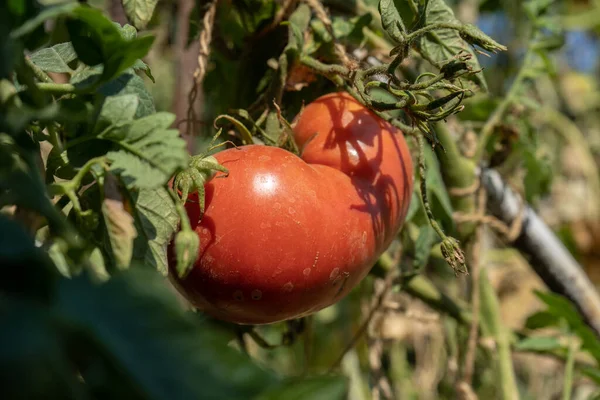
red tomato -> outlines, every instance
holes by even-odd
[[[403,134],[344,93],[336,93],[321,97],[307,106],[296,121],[295,139],[303,150],[302,159],[280,148],[254,145],[225,150],[216,154],[217,160],[229,170],[228,178],[218,174],[205,185],[206,212],[200,223],[192,225],[202,241],[198,261],[186,278],[181,281],[173,271],[170,276],[178,290],[197,308],[217,318],[241,324],[264,324],[298,317],[315,312],[340,300],[364,278],[382,252],[386,249],[403,223],[411,197],[413,169],[410,155]],[[191,222],[198,220],[197,198],[192,197],[186,206]]]

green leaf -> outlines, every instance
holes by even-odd
[[[72,2],[49,7],[47,8],[26,22],[18,28],[12,31],[10,35],[11,39],[18,39],[32,32],[43,24],[47,20],[65,15],[70,15],[72,12],[80,7],[79,3]]]
[[[100,282],[104,282],[109,279],[109,275],[106,269],[104,258],[101,251],[98,247],[95,247],[91,253],[89,259],[89,266],[92,272],[94,277]]]
[[[500,102],[500,99],[492,97],[487,94],[478,93],[471,97],[464,100],[465,109],[456,115],[460,120],[469,121],[478,121],[485,122],[497,107]]]
[[[73,274],[70,266],[65,255],[62,250],[59,242],[54,242],[48,249],[48,255],[54,264],[56,268],[60,274],[66,277],[71,277]]]
[[[365,15],[349,18],[334,16],[332,22],[332,28],[335,38],[339,41],[352,41],[359,43],[363,38],[363,27],[368,26],[372,19],[371,14],[363,14]],[[309,55],[317,51],[323,43],[331,44],[332,38],[322,21],[316,19],[311,21],[311,28],[315,34],[314,37],[314,42],[310,42],[310,45],[306,46],[305,50]],[[327,50],[331,51],[334,49],[330,48]]]
[[[18,146],[13,138],[4,133],[0,133],[0,207],[8,205],[18,205],[26,209],[30,212],[35,212],[46,218],[52,231],[60,235],[72,245],[76,245],[77,241],[71,228],[66,222],[63,215],[57,211],[53,204],[47,196],[45,184],[40,175],[36,157],[39,157],[39,148],[26,133],[20,134]]]
[[[449,196],[441,175],[439,163],[433,151],[429,146],[425,146],[425,161],[427,170],[426,177],[428,196],[435,217],[440,220],[444,229],[450,231],[454,230],[453,210]]]
[[[541,311],[535,313],[528,317],[526,324],[527,329],[539,329],[549,327],[555,327],[559,326],[560,322],[560,318],[553,314],[545,311]]]
[[[148,23],[151,19],[158,0],[123,0],[122,3],[126,14],[128,18],[138,30],[146,27]]]
[[[536,154],[535,150],[528,146],[522,151],[523,161],[526,173],[524,181],[525,195],[528,203],[532,204],[542,195],[549,193],[551,186],[553,175],[551,164],[549,158],[545,156],[540,156]]]
[[[431,226],[428,224],[420,227],[419,234],[415,243],[415,258],[413,264],[414,269],[418,271],[423,269],[426,266],[430,256],[431,250],[438,238],[437,234]]]
[[[80,92],[86,89],[91,89],[91,91],[95,92],[96,88],[95,86],[99,81],[102,75],[103,67],[102,65],[98,65],[90,67],[90,66],[77,69],[71,77],[70,83],[76,86]]]
[[[562,346],[560,342],[557,338],[553,337],[543,337],[529,337],[524,339],[520,341],[515,344],[515,349],[522,351],[536,351],[543,352],[552,351],[561,348]]]
[[[105,65],[105,69],[103,73],[103,78],[107,80],[119,75],[121,72],[134,65],[135,61],[147,55],[154,41],[154,36],[143,36],[127,42],[127,45],[121,46],[118,49],[107,61]]]
[[[309,6],[303,3],[298,6],[298,8],[292,14],[289,19],[289,35],[287,48],[293,48],[300,52],[304,45],[304,37],[303,33],[307,28],[310,21],[311,12]]]
[[[124,269],[129,267],[132,257],[134,240],[137,236],[137,232],[134,225],[134,221],[131,215],[125,210],[122,202],[111,198],[106,198],[102,204],[102,212],[112,251],[116,266],[120,269]]]
[[[171,239],[179,221],[175,206],[171,197],[165,188],[161,188],[154,190],[141,190],[139,192],[129,192],[132,204],[131,210],[135,220],[135,225],[138,235],[134,242],[134,249],[133,258],[140,261],[166,275],[168,270],[167,255],[166,247]]]
[[[133,71],[143,71],[148,78],[154,83],[155,83],[155,79],[152,74],[150,67],[145,63],[141,60],[137,59],[134,63],[132,67]]]
[[[113,21],[113,25],[118,29],[122,37],[127,40],[131,40],[137,37],[137,29],[133,26],[129,24],[126,24],[122,26],[118,23]]]
[[[59,300],[54,312],[88,338],[88,342],[102,352],[107,363],[134,387],[142,393],[144,398],[167,399],[198,399],[221,398],[231,400],[252,398],[270,385],[277,382],[275,377],[252,363],[250,359],[227,345],[227,337],[213,327],[200,323],[198,317],[191,313],[186,313],[166,280],[155,272],[137,266],[118,274],[102,285],[92,285],[84,277],[61,281]],[[112,385],[111,376],[105,377],[94,375],[94,368],[88,368],[81,371],[86,382],[95,380],[96,385]]]
[[[418,211],[422,209],[422,206],[420,198],[420,192],[419,185],[414,185],[413,192],[411,196],[411,201],[409,205],[409,207],[406,218],[406,221],[412,221],[415,216],[417,215]]]
[[[41,122],[51,122],[49,123],[59,122],[68,123],[85,121],[87,119],[89,110],[86,108],[88,104],[81,102],[76,102],[62,101],[48,104],[40,108],[37,108],[24,104],[18,107],[11,104],[4,111],[5,122],[13,131],[17,132],[26,128],[28,124],[34,121]]]
[[[139,98],[134,94],[124,94],[126,95],[110,96],[104,100],[98,119],[99,129],[102,129],[113,124],[123,124],[134,119],[139,103]]]
[[[406,42],[405,41],[406,28],[399,11],[396,7],[394,0],[381,0],[379,3],[379,10],[381,17],[382,25],[387,34],[398,44]]]
[[[83,386],[73,373],[73,365],[66,352],[64,339],[52,323],[49,310],[45,307],[17,297],[12,298],[3,298],[3,309],[0,321],[0,340],[4,345],[0,346],[0,382],[3,398],[12,399],[57,398],[67,399],[74,398],[87,398],[83,394]]]
[[[137,118],[148,116],[156,112],[154,101],[151,95],[148,91],[144,83],[143,79],[127,70],[126,72],[115,79],[102,85],[99,89],[100,93],[106,96],[112,96],[133,94],[137,96],[139,101],[135,116]]]
[[[67,42],[68,43],[61,43],[48,48],[41,49],[30,56],[32,62],[44,71],[60,73],[71,73],[74,71],[67,65],[77,58],[77,55],[71,43]]]
[[[573,304],[565,298],[557,294],[551,293],[544,293],[539,291],[535,291],[536,296],[542,300],[547,306],[546,312],[565,322],[568,326],[569,330],[580,338],[582,342],[581,349],[588,351],[600,364],[600,341],[594,333],[584,322],[580,314]]]
[[[75,18],[67,20],[66,25],[72,45],[77,54],[79,60],[89,66],[94,66],[104,63],[106,56],[104,46],[116,47],[113,43],[118,42],[121,38],[119,33],[108,20],[104,18],[100,12],[96,10],[90,10],[97,14],[98,26],[102,23],[104,26],[97,27]]]
[[[42,251],[35,246],[33,237],[28,234],[20,224],[0,213],[0,231],[2,235],[0,242],[0,272],[2,276],[0,280],[0,295],[4,298],[4,294],[9,293],[43,301],[50,299],[53,294],[55,273],[50,261]],[[0,320],[5,320],[4,314]],[[37,279],[30,279],[33,275]]]
[[[600,385],[600,371],[597,367],[581,366],[577,368],[584,374],[591,379],[598,385]]]
[[[524,3],[523,7],[530,18],[534,20],[539,16],[543,14],[556,0],[531,0]]]
[[[562,296],[554,293],[546,293],[536,290],[535,292],[536,296],[546,304],[548,312],[558,317],[565,319],[570,325],[574,326],[583,324],[583,321],[579,313],[573,304],[568,300]]]
[[[161,112],[134,121],[124,126],[113,126],[102,133],[99,138],[113,141],[119,150],[110,152],[106,155],[111,161],[111,171],[119,176],[125,185],[129,188],[145,188],[149,189],[156,188],[165,184],[179,168],[183,168],[187,165],[188,157],[185,141],[181,139],[177,130],[169,129],[175,118],[173,114]]]
[[[481,69],[477,58],[471,46],[464,40],[461,37],[457,31],[452,29],[440,29],[428,33],[419,38],[417,42],[418,49],[422,56],[433,65],[439,68],[457,54],[462,51],[471,54],[472,58],[467,63],[475,71]],[[437,23],[446,22],[451,22],[460,23],[455,17],[451,8],[442,0],[430,0],[426,12],[424,26]],[[482,73],[480,72],[469,77],[474,83],[480,86],[483,90],[487,90],[487,84]]]
[[[348,382],[347,378],[340,376],[321,376],[301,379],[292,379],[288,381],[282,386],[268,389],[254,399],[259,400],[277,400],[281,399],[292,400],[338,400],[346,399],[348,391]]]
[[[71,17],[67,22],[67,28],[74,48],[80,60],[91,67],[103,63],[103,68],[100,81],[108,81],[119,75],[127,69],[133,66],[136,61],[146,55],[155,39],[151,36],[137,37],[128,39],[127,29],[124,33],[99,11],[91,8],[82,7],[76,9],[72,12]]]
[[[362,38],[362,29],[370,24],[372,20],[371,14],[363,14],[365,15],[356,16],[348,19],[340,17],[334,17],[332,23],[332,27],[334,34],[337,39],[343,39],[360,35]]]
[[[505,51],[507,50],[506,46],[500,44],[484,33],[476,26],[471,24],[464,24],[463,28],[460,32],[460,36],[465,40],[472,45],[494,53],[500,50]]]

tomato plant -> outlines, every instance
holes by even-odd
[[[171,273],[175,286],[198,308],[220,319],[244,324],[264,324],[307,315],[328,306],[341,299],[362,280],[397,233],[406,215],[412,194],[413,178],[412,160],[403,134],[345,93],[333,93],[319,98],[308,105],[297,118],[293,137],[302,150],[301,157],[278,147],[251,145],[221,151],[214,156],[229,172],[227,176],[218,174],[205,185],[205,212],[199,223],[198,196],[192,196],[186,207],[193,228],[200,238],[199,258],[190,273],[182,279]]]
[[[535,0],[516,2],[448,0],[209,0],[13,0],[0,2],[0,389],[3,398],[263,399],[470,398],[577,398],[600,387],[600,296],[587,273],[596,270],[594,250],[600,228],[600,127],[597,76],[571,70],[583,53],[597,64],[598,2]],[[480,53],[500,53],[484,60]],[[189,312],[190,302],[202,312]]]

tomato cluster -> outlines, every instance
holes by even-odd
[[[186,279],[179,279],[173,271],[170,275],[176,288],[197,308],[217,318],[241,324],[263,324],[299,317],[315,312],[340,300],[364,278],[380,255],[389,245],[404,221],[411,197],[413,184],[413,165],[403,134],[345,93],[334,93],[323,96],[306,106],[295,122],[294,138],[302,153],[300,157],[277,147],[250,145],[221,151],[214,156],[230,172],[226,178],[219,173],[205,185],[206,210],[200,222],[197,200],[192,195],[186,206],[193,228],[200,237],[199,259]]]

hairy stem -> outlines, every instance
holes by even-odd
[[[339,86],[343,86],[345,80],[339,75],[343,75],[345,76],[349,75],[350,71],[348,68],[338,65],[334,64],[330,65],[323,63],[309,56],[304,55],[300,57],[300,62],[319,73],[325,76],[329,79],[335,84]]]
[[[55,94],[66,94],[73,93],[77,92],[77,88],[71,84],[66,84],[42,82],[37,84],[37,88],[43,91],[48,92]]]
[[[419,150],[419,155],[418,159],[420,180],[420,188],[422,204],[426,213],[428,219],[431,226],[439,236],[442,240],[446,240],[447,237],[435,219],[429,203],[427,195],[426,172],[424,148],[424,139],[422,135],[417,135],[416,138],[418,144]]]
[[[41,82],[48,83],[53,83],[53,80],[40,68],[37,65],[33,63],[29,57],[25,57],[25,61],[27,66],[31,69],[37,79],[38,78]]]

